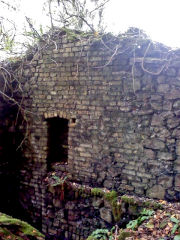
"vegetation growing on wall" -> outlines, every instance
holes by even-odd
[[[87,240],[97,240],[102,239],[109,240],[107,239],[116,240],[124,240],[129,237],[133,237],[133,239],[145,239],[149,240],[153,239],[164,240],[169,239],[176,240],[180,240],[180,215],[178,209],[172,209],[172,204],[166,204],[166,210],[162,210],[158,209],[154,211],[150,209],[144,209],[136,219],[132,220],[127,224],[125,229],[120,228],[116,227],[112,228],[114,230],[102,229],[97,229],[89,236]]]

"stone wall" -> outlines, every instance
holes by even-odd
[[[144,208],[148,207],[153,209],[164,208],[159,202],[150,200],[145,198],[140,198],[124,195],[119,198],[117,192],[101,188],[94,188],[84,185],[73,183],[61,176],[58,183],[54,181],[52,185],[52,179],[49,182],[46,194],[46,213],[44,217],[45,234],[47,239],[81,239],[86,239],[95,229],[112,229],[116,226],[122,229],[132,219],[136,219]],[[53,178],[56,175],[51,175],[50,178]]]
[[[104,199],[102,195],[97,193],[93,195],[90,188],[83,188],[80,184],[79,188],[73,189],[71,185],[64,184],[64,188],[62,191],[62,185],[53,186],[49,186],[47,192],[46,205],[46,209],[44,217],[44,226],[45,232],[47,239],[86,239],[92,231],[96,229],[103,228],[112,228],[115,223],[112,212],[112,208],[110,202]]]
[[[65,32],[61,32],[54,35],[49,43],[40,43],[41,51],[35,55],[32,60],[24,64],[23,74],[26,81],[22,80],[24,87],[24,100],[23,105],[29,114],[26,148],[23,149],[25,162],[24,166],[21,170],[21,202],[26,209],[31,212],[34,221],[40,223],[46,214],[47,191],[44,182],[48,172],[47,166],[48,162],[48,119],[55,118],[68,119],[68,156],[67,163],[58,162],[51,164],[51,170],[58,173],[68,172],[71,180],[80,184],[85,184],[95,187],[104,187],[108,189],[114,189],[121,194],[128,193],[160,199],[180,200],[180,70],[180,52],[171,50],[163,45],[153,43],[144,37],[129,34],[120,36],[116,38],[108,35],[99,40],[89,37],[81,37],[81,40],[75,40]],[[42,230],[46,231],[46,223],[44,222]]]
[[[47,239],[78,239],[76,240],[86,239],[94,230],[101,229],[108,229],[112,231],[118,226],[121,229],[125,228],[127,224],[130,220],[138,218],[143,209],[148,208],[156,210],[157,209],[162,209],[165,207],[157,201],[151,199],[125,195],[119,196],[115,190],[110,191],[104,188],[92,188],[86,185],[79,184],[69,181],[68,175],[63,174],[58,176],[53,173],[48,175],[46,181],[48,185],[46,193],[46,209],[44,217],[44,232]]]

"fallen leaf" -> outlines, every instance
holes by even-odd
[[[172,228],[173,226],[174,225],[170,222],[168,222],[168,226]]]

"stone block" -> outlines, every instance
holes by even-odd
[[[155,157],[155,152],[150,149],[144,149],[144,157],[147,159],[154,159]]]
[[[152,109],[155,110],[162,110],[162,102],[158,102],[152,101],[151,104]]]
[[[169,91],[170,87],[168,84],[159,84],[157,88],[157,91],[160,92],[165,93]]]
[[[158,114],[154,114],[152,118],[151,125],[154,126],[161,126],[163,122],[163,118]]]
[[[91,154],[87,152],[80,152],[80,156],[83,157],[91,157]]]
[[[180,155],[180,143],[179,139],[176,143],[176,153],[179,157]]]
[[[168,127],[170,128],[174,128],[178,126],[179,124],[180,126],[180,119],[175,117],[168,119],[167,124]]]
[[[70,210],[68,212],[68,220],[71,221],[77,221],[79,218],[79,213],[80,212],[76,211],[72,210],[74,211]]]
[[[147,196],[148,197],[158,199],[164,199],[165,193],[165,188],[160,185],[154,185],[152,188],[148,189],[146,194]]]
[[[68,201],[65,206],[66,209],[71,210],[75,209],[76,205],[77,204],[73,201]]]
[[[54,198],[53,201],[53,205],[58,208],[60,208],[62,205],[62,203],[60,199],[58,199]]]
[[[163,110],[170,111],[172,110],[172,103],[173,102],[164,100],[163,103]]]
[[[175,137],[176,139],[180,139],[180,129],[178,128],[174,130],[173,129],[172,137]]]
[[[102,198],[98,198],[94,197],[92,203],[93,207],[98,209],[99,207],[100,209],[100,205],[101,207],[103,203],[103,199]]]
[[[112,213],[110,209],[105,207],[104,207],[100,209],[100,215],[101,219],[102,219],[107,222],[110,223],[112,223]]]
[[[174,77],[176,76],[176,69],[174,68],[168,68],[167,73],[166,71],[167,76]]]
[[[158,152],[157,157],[158,159],[163,160],[169,160],[167,161],[171,160],[169,161],[173,160],[173,158],[172,153],[166,152]]]
[[[56,211],[56,216],[57,220],[62,220],[64,217],[64,209],[59,209],[61,210]]]
[[[113,182],[109,180],[105,180],[104,183],[104,187],[108,189],[112,189],[114,184],[113,183]]]
[[[171,176],[160,176],[158,179],[158,184],[162,185],[163,187],[168,188],[172,187],[173,179],[173,177]]]
[[[161,150],[165,148],[165,145],[163,141],[157,139],[154,139],[150,140],[146,140],[145,145],[145,147],[156,150]]]
[[[165,94],[164,98],[165,96],[165,99],[169,99],[173,100],[174,99],[178,99],[179,97],[179,90],[175,89],[172,89],[169,93]]]
[[[175,177],[175,187],[176,187],[180,188],[180,174],[177,174]]]
[[[173,105],[173,107],[175,110],[179,110],[180,108],[180,100],[178,99],[177,101],[176,99]]]

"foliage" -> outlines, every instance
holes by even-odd
[[[97,239],[108,240],[109,238],[109,230],[107,229],[96,229],[96,230],[92,232],[92,234],[86,239],[89,240],[99,240]]]
[[[129,222],[126,226],[128,229],[132,229],[133,230],[137,229],[140,224],[141,226],[141,223],[150,218],[155,212],[153,210],[149,209],[144,209],[140,212],[140,216],[136,219]]]
[[[116,239],[115,235],[117,235],[117,231],[118,229],[117,225],[113,227],[110,230],[106,229],[97,229],[91,233],[91,235],[86,239],[89,240],[99,240],[97,239],[104,240],[112,240]]]
[[[176,235],[174,238],[174,240],[180,240],[180,235]]]
[[[63,175],[60,177],[55,175],[55,174],[53,171],[51,178],[52,176],[53,183],[50,185],[54,187],[56,186],[60,186],[61,188],[61,193],[60,197],[61,201],[63,201],[65,197],[65,184],[67,184],[68,175]]]
[[[64,185],[67,179],[68,179],[68,175],[63,175],[60,177],[58,176],[53,172],[51,177],[53,181],[51,185],[51,186]]]
[[[132,237],[135,239],[152,239],[165,240],[167,239],[180,240],[180,214],[178,210],[179,208],[179,204],[175,203],[174,204],[170,203],[167,202],[163,200],[158,200],[160,201],[154,201],[154,203],[160,203],[160,209],[156,210],[155,212],[151,209],[143,209],[140,214],[139,218],[129,222],[126,229],[116,229],[116,231],[111,231],[109,234],[109,238],[119,240],[124,240],[128,237],[134,236]],[[133,199],[136,200],[137,204],[140,204],[137,206],[142,206],[142,202],[144,206],[144,198],[143,200],[137,197]],[[127,196],[126,196],[125,200],[129,201]],[[91,238],[88,240],[93,240],[93,239],[97,240],[95,238]],[[164,206],[163,211],[161,208],[163,204]],[[134,200],[133,202],[133,206],[135,204]],[[130,202],[131,200],[132,202],[132,196],[131,198]],[[149,202],[150,204],[150,199]],[[129,226],[130,228],[127,227]]]
[[[75,0],[63,0],[59,1],[55,0],[44,0],[42,3],[42,10],[46,19],[43,24],[37,24],[35,20],[23,14],[20,6],[21,1],[19,0],[9,1],[11,0],[0,0],[0,8],[6,11],[1,11],[0,18],[0,51],[5,53],[0,55],[2,59],[7,56],[11,57],[20,55],[26,52],[26,50],[30,48],[34,51],[37,46],[39,41],[43,41],[45,43],[50,43],[52,34],[55,30],[64,28],[66,29],[81,30],[86,32],[90,32],[89,31],[95,35],[99,35],[99,32],[103,33],[105,28],[103,21],[103,11],[107,2],[111,0]],[[81,39],[81,34],[77,33],[75,34],[71,32],[71,38]],[[18,20],[15,16],[19,13],[22,17],[22,22],[20,25]]]
[[[104,7],[107,2],[109,2],[109,0],[88,0],[90,1],[82,0],[63,0],[59,1],[55,0],[47,0],[49,1],[45,1],[44,7],[45,11],[49,15],[51,28],[55,28],[53,27],[58,24],[59,27],[64,27],[79,30],[86,30],[94,32],[103,30],[103,13]]]
[[[176,218],[172,216],[170,219],[174,224],[173,228],[172,229],[171,234],[174,234],[177,230],[179,227],[180,220],[179,220]]]

